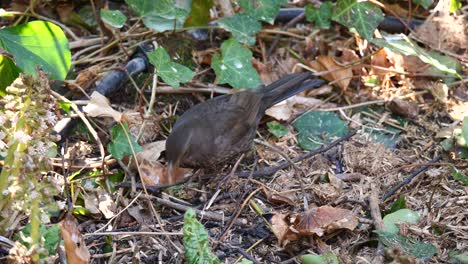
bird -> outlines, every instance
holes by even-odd
[[[256,89],[250,89],[240,92],[215,97],[192,107],[181,115],[174,125],[166,141],[166,159],[169,175],[172,175],[177,168],[181,167],[213,169],[221,164],[231,161],[237,156],[250,150],[252,146],[259,123],[268,108],[300,92],[323,85],[326,82],[309,72],[289,74],[266,86],[262,85]]]

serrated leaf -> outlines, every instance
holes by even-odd
[[[289,132],[289,130],[287,128],[276,121],[272,121],[267,123],[268,131],[274,135],[275,137],[280,138],[288,134]]]
[[[143,22],[147,27],[155,30],[161,32],[168,30],[172,30],[182,28],[185,21],[190,11],[186,6],[182,6],[178,5],[179,1],[169,0],[160,0],[156,1],[148,0],[125,0],[130,7],[142,18]]]
[[[401,209],[397,211],[390,214],[388,214],[383,218],[383,222],[385,226],[385,230],[390,233],[396,234],[399,232],[399,228],[396,223],[406,222],[404,223],[411,223],[413,224],[418,222],[420,218],[419,214],[409,209]]]
[[[344,135],[348,132],[348,125],[333,112],[325,112],[317,111],[315,112],[309,112],[301,116],[293,122],[293,127],[299,132],[298,137],[299,146],[306,150],[312,150],[321,147],[322,145],[330,143],[335,137],[340,137]]]
[[[213,0],[193,0],[192,2],[191,11],[184,25],[185,27],[194,26],[200,26],[207,25],[210,19],[210,9],[212,8],[213,4]]]
[[[370,41],[373,37],[373,33],[379,24],[384,20],[384,16],[380,8],[376,6],[369,2],[364,2],[356,0],[338,0],[337,4],[336,4],[332,18],[333,20],[346,26],[349,28],[354,28],[360,36]]]
[[[206,263],[210,263],[215,264],[220,263],[219,259],[212,253],[209,245],[208,234],[204,227],[196,218],[195,212],[191,209],[186,211],[184,216],[183,239],[185,250],[185,254],[187,263],[191,264]]]
[[[195,73],[185,66],[172,61],[169,55],[164,48],[157,48],[156,50],[147,53],[148,58],[151,64],[155,67],[156,71],[161,78],[169,85],[176,88],[180,86],[180,83],[185,83],[191,80]]]
[[[279,12],[280,6],[287,3],[287,0],[240,0],[239,3],[241,7],[245,10],[248,15],[260,21],[266,22],[272,25]]]
[[[127,19],[127,18],[121,11],[117,10],[100,9],[100,15],[103,22],[115,28],[122,28],[125,23]]]
[[[413,3],[421,5],[424,9],[428,9],[433,3],[435,1],[431,0],[413,0]]]
[[[125,155],[133,155],[131,145],[136,153],[143,151],[141,147],[136,141],[136,140],[130,132],[128,126],[126,122],[122,122],[122,123],[126,131],[125,133],[120,124],[116,124],[111,131],[112,137],[112,141],[108,145],[108,149],[114,158],[121,160]],[[130,143],[126,135],[127,133],[130,139]]]
[[[381,241],[386,247],[391,248],[398,248],[405,253],[413,256],[417,258],[426,259],[430,258],[436,254],[436,247],[429,243],[422,242],[405,237],[385,231],[381,230],[375,230],[374,233],[378,234],[379,241]]]
[[[246,14],[236,14],[236,15],[218,20],[219,25],[226,30],[232,33],[233,38],[239,42],[244,43],[251,46],[255,44],[256,36],[254,35],[261,30],[261,24],[254,18]]]
[[[321,4],[319,9],[315,8],[313,5],[309,4],[305,7],[305,12],[306,18],[307,20],[315,23],[315,25],[321,28],[325,29],[329,29],[331,25],[331,21],[333,10],[333,4],[329,1],[328,1]]]
[[[252,52],[233,39],[230,39],[222,43],[221,48],[222,55],[214,54],[211,65],[216,74],[218,83],[222,84],[224,83],[228,83],[235,88],[255,88],[261,84],[260,79],[258,74],[252,65]]]
[[[68,41],[64,33],[61,28],[51,22],[39,21],[33,21],[22,25],[7,28],[0,30],[0,47],[4,49],[14,57],[15,63],[22,71],[30,74],[36,77],[36,67],[40,66],[41,69],[50,74],[49,76],[51,79],[64,80],[67,74],[71,64],[71,54]],[[4,74],[2,71],[0,75]]]
[[[413,42],[406,36],[403,34],[395,34],[393,35],[383,35],[385,39],[373,39],[372,42],[377,45],[383,47],[387,48],[394,52],[403,54],[407,56],[413,55],[418,57],[422,61],[429,64],[446,73],[452,74],[462,79],[462,77],[455,69],[447,67],[447,65],[442,64],[438,59],[431,55],[423,49]]]
[[[327,252],[321,255],[309,254],[308,254],[301,256],[301,263],[304,264],[338,264],[340,263],[337,257],[334,253],[330,252]]]
[[[4,96],[6,93],[6,87],[12,83],[19,75],[20,69],[17,68],[13,61],[9,58],[5,56],[0,55],[0,96]]]

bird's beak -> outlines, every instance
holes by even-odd
[[[178,162],[174,163],[171,161],[169,161],[168,166],[168,182],[169,184],[173,184],[176,178],[176,177],[175,173],[178,167]]]

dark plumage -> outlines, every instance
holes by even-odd
[[[228,161],[237,155],[247,151],[251,148],[259,122],[269,107],[302,91],[322,85],[324,81],[320,79],[311,79],[312,73],[299,73],[288,75],[269,85],[252,90],[248,90],[234,94],[219,96],[194,106],[184,113],[176,122],[166,142],[166,158],[168,162],[170,174],[177,166],[211,168],[221,163]]]

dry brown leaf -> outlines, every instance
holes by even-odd
[[[446,84],[438,82],[435,82],[430,88],[430,92],[439,103],[446,104],[448,99],[448,87]]]
[[[309,209],[308,211],[297,217],[294,223],[294,227],[300,235],[310,235],[315,234],[321,237],[324,233],[333,231],[339,229],[346,229],[353,230],[358,224],[358,219],[355,214],[351,211],[346,209],[330,207],[331,206],[321,206],[323,207],[313,208]]]
[[[462,103],[455,105],[451,106],[451,107],[449,111],[449,115],[454,121],[458,121],[463,119],[464,117],[468,115],[468,102],[462,102]]]
[[[381,49],[371,57],[371,61],[372,65],[388,69],[393,69],[393,64],[388,60],[387,55],[386,49]],[[392,72],[385,70],[373,67],[370,72],[371,75],[376,75],[378,80],[382,80],[386,79],[386,76],[390,76],[394,75]]]
[[[296,240],[303,236],[307,236],[316,235],[320,236],[338,229],[345,229],[354,230],[358,224],[358,217],[351,211],[346,209],[330,207],[331,206],[321,206],[323,207],[313,208],[301,214],[275,214],[271,219],[271,223],[273,232],[277,238],[280,245],[284,246],[288,243]]]
[[[318,71],[331,71],[331,72],[322,76],[322,77],[331,82],[335,82],[338,87],[343,91],[347,89],[351,80],[353,76],[352,69],[350,68],[344,68],[336,63],[330,56],[318,56],[316,61],[311,62],[311,67]]]
[[[283,246],[283,247],[289,243],[289,242],[298,240],[300,237],[298,234],[291,230],[291,223],[290,214],[274,214],[271,219],[270,221],[272,226],[272,230],[276,237],[277,237],[279,245]]]
[[[167,167],[159,162],[160,153],[165,150],[165,140],[150,143],[142,146],[142,151],[136,154],[136,158],[139,164],[140,168],[140,176],[144,184],[152,186],[162,184],[168,184],[172,183],[168,173]],[[177,181],[182,179],[186,176],[190,174],[191,170],[182,168],[176,168],[173,176],[173,180]],[[133,170],[136,170],[136,167],[132,167]]]
[[[270,191],[265,188],[262,188],[262,189],[266,196],[269,202],[276,204],[287,204],[293,206],[295,206],[296,205],[292,199],[285,195]]]
[[[60,228],[62,236],[65,246],[65,250],[67,257],[67,264],[84,264],[90,262],[90,254],[87,248],[83,237],[81,233],[78,229],[76,220],[71,215],[67,215],[64,220],[60,224]]]
[[[91,98],[88,104],[83,109],[83,111],[87,113],[89,116],[96,117],[112,117],[116,122],[120,122],[122,118],[122,113],[121,113],[117,111],[112,108],[108,99],[103,95],[96,91],[92,93]]]

